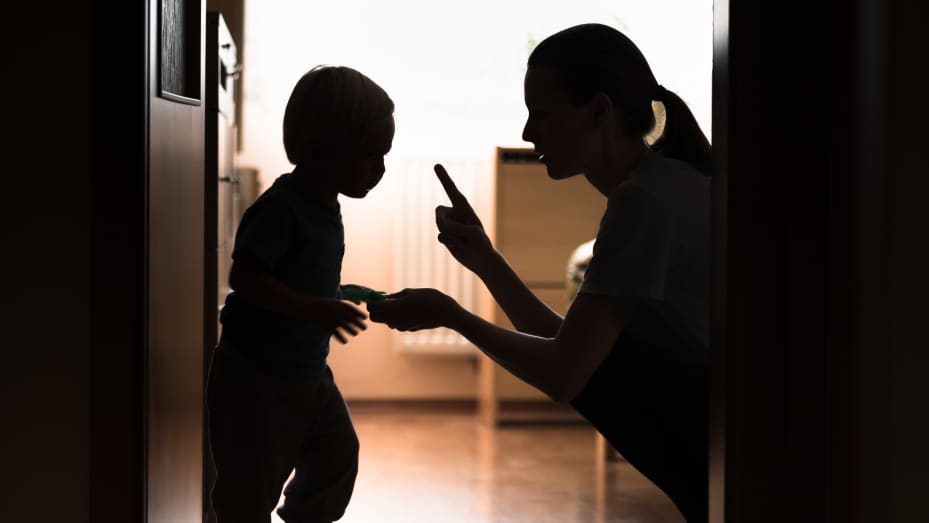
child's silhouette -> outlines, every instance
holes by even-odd
[[[343,343],[364,328],[365,313],[343,300],[340,273],[345,244],[338,195],[362,199],[380,180],[385,171],[384,160],[394,137],[393,103],[384,90],[360,72],[347,67],[319,66],[306,73],[297,83],[288,102],[283,123],[284,146],[294,171],[280,176],[244,214],[236,234],[230,280],[232,290],[221,313],[222,335],[211,365],[207,396],[211,448],[217,472],[211,498],[219,523],[268,521],[290,473],[296,473],[284,490],[285,500],[278,513],[284,521],[329,522],[340,519],[351,497],[358,466],[358,441],[346,406],[327,363],[330,336]],[[359,304],[359,292],[345,298]]]

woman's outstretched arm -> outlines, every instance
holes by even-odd
[[[556,401],[569,401],[578,395],[619,338],[629,306],[620,304],[606,296],[582,294],[575,299],[557,332],[551,337],[533,335],[499,327],[467,311],[451,298],[434,289],[406,289],[383,300],[367,304],[371,320],[384,323],[395,329],[407,331],[445,327],[455,329],[496,362],[519,378],[542,391]]]

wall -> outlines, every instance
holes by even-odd
[[[16,19],[42,19],[42,36],[28,40],[29,53],[9,52],[4,75],[5,120],[4,157],[4,187],[0,194],[0,237],[3,281],[2,346],[3,361],[0,374],[0,448],[4,449],[0,478],[0,521],[16,522],[29,520],[89,522],[89,334],[90,268],[89,237],[89,134],[91,79],[87,65],[91,59],[86,30],[91,19],[84,6],[66,4],[55,7],[58,17],[40,16],[39,12],[8,14]],[[47,12],[47,4],[36,8]],[[67,48],[67,60],[60,59]]]
[[[405,285],[396,279],[393,255],[395,208],[403,199],[397,171],[411,162],[423,162],[420,184],[436,183],[430,162],[479,161],[487,165],[474,189],[480,204],[487,205],[483,218],[489,219],[494,146],[526,147],[520,136],[525,117],[522,89],[525,60],[532,45],[546,36],[571,24],[596,21],[624,29],[639,42],[661,81],[689,101],[704,128],[709,128],[709,98],[711,55],[711,3],[667,0],[648,3],[631,1],[523,2],[448,5],[401,2],[345,2],[320,6],[297,1],[246,3],[244,70],[242,165],[258,167],[264,186],[289,169],[279,137],[284,106],[294,83],[308,68],[321,62],[356,66],[384,87],[396,102],[397,132],[384,181],[361,202],[342,198],[347,233],[343,280],[394,291]],[[370,325],[367,331],[343,347],[334,343],[330,362],[347,398],[476,398],[476,368],[474,358],[457,356],[441,358],[396,353],[389,332],[381,325]],[[686,38],[688,46],[668,44]],[[474,32],[487,36],[475,41]],[[432,208],[422,209],[427,218]]]
[[[393,332],[381,325],[369,324],[369,329],[343,346],[333,340],[330,362],[344,394],[351,399],[473,399],[475,395],[475,359],[466,357],[440,358],[425,356],[399,356],[393,350]],[[383,219],[398,195],[384,183],[362,202],[342,199],[347,241],[347,252],[343,269],[343,281],[357,283],[380,289],[394,289],[393,242],[393,221]],[[268,128],[279,129],[280,122],[265,122],[253,111],[239,115],[239,149],[248,148],[245,157],[239,159],[240,165],[261,165],[261,182],[266,186],[289,165],[281,165],[284,150],[265,151],[261,145],[264,141],[260,135]],[[270,63],[246,47],[245,16],[259,20],[268,9],[259,9],[254,13],[246,13],[246,4],[241,0],[208,0],[207,9],[221,12],[238,44],[240,63],[244,66],[238,86],[246,85],[250,75],[268,74]],[[246,105],[240,97],[236,112],[241,113]],[[252,100],[260,100],[261,94],[252,91]]]
[[[244,20],[245,14],[244,10],[245,4],[244,0],[207,0],[207,12],[219,12],[222,16],[229,30],[233,40],[236,44],[238,56],[237,57],[240,64],[244,55]],[[236,128],[237,132],[237,149],[240,150],[243,142],[242,127],[241,125]],[[236,122],[242,122],[242,103],[236,104],[235,117]],[[242,82],[242,74],[234,82],[234,88],[235,92],[241,92]]]
[[[929,193],[923,152],[929,108],[924,92],[926,74],[919,30],[926,7],[912,2],[811,2],[774,11],[750,2],[716,0],[717,59],[714,64],[714,153],[718,168],[714,181],[714,218],[717,249],[713,337],[714,370],[711,427],[711,522],[926,521],[929,513],[924,497],[929,421],[925,414],[929,394],[925,296],[929,293],[926,197]]]
[[[446,356],[402,354],[395,351],[392,331],[383,325],[369,322],[367,330],[343,346],[333,341],[331,352],[330,363],[345,395],[351,399],[474,399],[476,395],[476,359],[472,356]],[[395,277],[394,255],[397,221],[389,210],[393,202],[400,201],[399,188],[385,183],[386,187],[378,187],[364,200],[341,199],[346,231],[346,253],[343,265],[343,282],[362,284],[374,288],[392,291],[398,290]],[[425,171],[423,183],[431,183],[431,171]]]
[[[929,381],[925,380],[929,362],[929,336],[925,330],[929,286],[929,243],[927,239],[929,183],[925,157],[926,123],[929,119],[929,103],[924,92],[929,75],[925,69],[924,22],[929,15],[926,4],[899,1],[869,3],[873,49],[880,58],[862,102],[877,119],[868,121],[868,132],[880,139],[869,155],[875,159],[859,180],[862,237],[858,278],[869,283],[857,304],[859,338],[853,357],[859,385],[854,397],[858,406],[853,419],[854,445],[851,450],[858,467],[850,495],[858,521],[924,521],[929,519],[929,508],[925,500],[925,472],[929,465],[929,415]]]

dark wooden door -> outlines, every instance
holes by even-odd
[[[202,516],[203,423],[204,227],[204,77],[205,3],[200,0],[163,0],[150,2],[150,60],[148,217],[147,436],[147,523],[175,523],[200,521]]]

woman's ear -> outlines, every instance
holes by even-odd
[[[604,93],[598,92],[593,97],[590,103],[593,128],[600,129],[605,125],[609,125],[617,119],[615,114],[616,109],[610,97]]]

